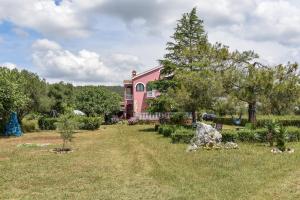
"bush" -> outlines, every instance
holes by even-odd
[[[186,129],[181,127],[181,128],[176,129],[174,133],[171,134],[171,137],[172,143],[190,143],[191,139],[194,137],[195,133],[195,131],[194,130]]]
[[[300,119],[298,118],[283,119],[281,118],[277,119],[276,117],[273,117],[269,118],[257,119],[256,125],[254,126],[259,127],[264,127],[267,122],[271,120],[270,119],[274,118],[280,124],[284,126],[293,126],[300,127]],[[219,117],[214,119],[214,123],[219,123],[227,125],[234,125],[233,120],[232,118],[228,117]],[[240,126],[244,126],[248,123],[247,119],[243,118],[241,121],[241,122]]]
[[[158,131],[160,125],[159,124],[155,124],[154,129],[156,131]]]
[[[171,135],[175,130],[175,128],[171,126],[164,126],[163,128],[163,132],[162,133],[164,137],[170,137]]]
[[[186,114],[187,113],[181,112],[175,112],[177,113],[172,113],[170,117],[170,123],[173,124],[182,125],[186,123],[184,122],[186,122],[188,118]]]
[[[173,132],[175,131],[176,127],[171,125],[160,125],[158,128],[158,133],[163,135],[165,137],[170,137]]]
[[[47,118],[43,117],[39,119],[38,122],[39,128],[42,130],[54,130],[56,129],[56,125],[54,124],[59,120],[56,118]]]
[[[234,131],[222,131],[222,142],[235,142],[237,139],[237,133]]]
[[[79,117],[75,120],[79,123],[79,129],[84,130],[95,130],[99,128],[102,121],[102,118],[100,117]]]
[[[163,126],[162,125],[158,127],[158,132],[159,134],[163,134]]]
[[[300,128],[294,127],[286,127],[287,132],[286,137],[287,141],[292,142],[300,141]]]
[[[22,130],[24,133],[29,132],[34,132],[39,130],[38,120],[33,120],[23,119],[22,122]]]

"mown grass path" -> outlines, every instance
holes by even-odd
[[[180,144],[171,144],[169,139],[161,136],[151,131],[151,126],[135,126],[117,125],[104,127],[97,131],[91,132],[84,132],[76,134],[73,145],[75,149],[74,153],[60,155],[52,153],[48,150],[60,144],[58,134],[51,132],[44,132],[27,134],[20,138],[0,139],[0,199],[129,199],[226,199],[230,200],[237,199],[300,199],[300,144],[288,144],[296,149],[296,153],[289,155],[272,155],[269,148],[260,144],[240,144],[240,150],[200,151],[193,153],[185,153],[186,145]],[[49,147],[19,147],[15,145],[28,142],[33,143],[52,143]]]

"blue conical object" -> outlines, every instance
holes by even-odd
[[[20,125],[18,121],[17,114],[18,113],[15,112],[11,113],[10,118],[7,124],[6,123],[4,134],[5,132],[5,136],[16,136],[18,137],[22,135],[22,133]]]

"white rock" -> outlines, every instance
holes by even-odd
[[[225,149],[237,149],[238,147],[238,145],[236,143],[232,142],[226,142],[224,146]]]
[[[220,146],[221,141],[222,139],[222,135],[214,128],[210,125],[209,125],[202,123],[197,123],[197,127],[195,136],[193,137],[191,141],[191,145],[187,148],[190,149],[195,150],[198,148],[203,147],[210,148],[214,148],[214,146]]]

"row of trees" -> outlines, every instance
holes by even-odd
[[[149,101],[150,106],[149,111],[155,112],[180,110],[192,112],[194,122],[196,118],[195,111],[210,110],[218,111],[222,114],[232,114],[242,110],[246,105],[248,109],[248,120],[255,123],[256,117],[257,106],[259,106],[261,111],[266,114],[282,114],[290,112],[299,102],[300,92],[298,71],[298,65],[290,63],[286,65],[281,64],[274,66],[265,65],[259,62],[259,57],[254,51],[247,51],[241,52],[237,51],[231,52],[228,47],[218,43],[212,44],[208,41],[206,33],[203,26],[203,21],[198,18],[196,8],[194,8],[190,13],[186,13],[178,22],[175,32],[172,37],[173,41],[167,43],[167,53],[160,62],[164,67],[162,72],[163,78],[158,81],[152,82],[151,87],[159,90],[162,94],[158,99],[154,99]]]
[[[102,86],[85,86],[75,87],[71,84],[61,82],[53,84],[49,84],[43,79],[42,79],[37,75],[26,70],[21,71],[16,69],[11,70],[0,66],[0,118],[2,118],[2,124],[6,121],[11,112],[17,112],[20,119],[21,119],[26,115],[30,113],[49,114],[54,112],[60,114],[64,113],[67,109],[77,109],[82,111],[88,115],[86,116],[92,116],[107,115],[119,111],[120,107],[121,96],[118,94]]]

